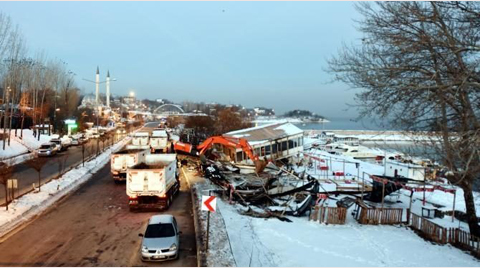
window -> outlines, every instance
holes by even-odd
[[[145,238],[156,238],[167,237],[171,237],[175,236],[175,232],[172,224],[170,223],[162,224],[164,223],[160,223],[158,224],[152,224],[148,225],[148,226],[145,233]]]
[[[281,144],[281,151],[286,151],[288,149],[287,146],[287,141],[283,141]]]
[[[267,155],[271,154],[271,147],[272,146],[268,145],[266,146],[265,147],[265,154]]]
[[[237,161],[243,161],[243,156],[242,151],[238,152],[237,153]]]
[[[288,140],[288,147],[289,149],[294,148],[293,144],[293,140]]]
[[[277,144],[272,144],[272,153],[277,153]]]

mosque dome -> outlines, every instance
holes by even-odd
[[[81,102],[80,108],[81,107],[94,107],[96,106],[95,95],[93,94],[88,94],[84,96]],[[100,99],[99,101],[99,105],[103,105]]]

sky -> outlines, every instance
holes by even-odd
[[[76,73],[76,84],[85,93],[94,93],[95,85],[82,79],[94,80],[97,64],[100,69],[100,80],[104,81],[108,69],[115,80],[110,86],[113,95],[124,95],[133,90],[137,97],[150,99],[165,98],[175,102],[192,101],[216,102],[227,104],[241,104],[247,107],[262,106],[272,108],[279,114],[295,109],[306,109],[327,117],[356,117],[356,108],[348,108],[348,104],[354,104],[354,95],[356,91],[341,83],[332,83],[332,75],[326,72],[327,60],[336,54],[343,43],[349,44],[359,40],[360,34],[355,28],[354,19],[360,18],[352,2],[0,2],[0,11],[10,16],[20,27],[26,38],[29,52],[45,51],[50,58],[58,58],[68,63],[68,69]],[[104,83],[99,90],[105,92]]]

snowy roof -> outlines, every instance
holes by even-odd
[[[284,123],[276,123],[244,129],[235,131],[229,132],[223,135],[227,137],[243,138],[250,142],[258,142],[260,141],[265,142],[270,140],[274,140],[282,138],[296,135],[303,134],[303,130],[302,130],[291,123]]]

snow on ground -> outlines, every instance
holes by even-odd
[[[38,140],[38,137],[33,136],[33,131],[29,129],[24,129],[23,132],[23,139],[19,139],[19,132],[18,135],[17,140],[18,140],[28,148],[31,149],[36,149],[40,147],[43,143],[49,142],[52,138],[52,136],[44,135],[40,135],[40,140]]]
[[[15,130],[12,130],[10,136],[11,138],[10,142],[10,146],[6,145],[5,150],[0,148],[0,160],[10,162],[12,162],[8,164],[17,164],[21,162],[30,158],[26,156],[18,157],[28,153],[40,147],[40,145],[50,140],[52,136],[44,135],[40,135],[40,139],[38,142],[37,137],[33,137],[33,131],[29,129],[23,129],[23,139],[20,138],[20,130],[17,130],[17,137],[15,137]],[[0,141],[0,146],[3,146],[3,141]]]
[[[232,267],[236,266],[235,261],[232,254],[230,242],[225,226],[222,213],[217,206],[217,211],[210,214],[210,227],[209,248],[206,260],[207,261],[206,266],[209,267],[215,266]],[[208,195],[208,190],[216,188],[208,181],[205,181],[193,184],[194,199],[195,197],[197,199],[196,203],[201,205],[202,195]],[[200,210],[200,206],[196,206],[197,209],[196,213],[198,217],[200,225],[199,227],[202,234],[206,234],[207,212]],[[189,176],[195,176],[194,173],[189,171]]]
[[[425,142],[434,141],[440,138],[436,137],[414,132],[408,133],[397,131],[370,131],[348,130],[328,130],[335,132],[335,136],[340,137],[354,137],[359,139],[359,141],[374,141],[397,142]],[[304,132],[308,135],[305,137],[313,138],[325,130],[308,130]]]
[[[425,241],[408,228],[399,226],[373,226],[357,224],[350,214],[347,225],[326,225],[308,221],[307,217],[296,218],[289,217],[293,222],[283,222],[276,219],[263,219],[240,215],[237,210],[239,206],[231,206],[219,200],[216,204],[222,212],[235,260],[238,266],[296,266],[300,267],[311,266],[452,266],[479,266],[480,262],[468,254],[449,245],[441,246]]]
[[[299,217],[288,217],[292,222],[284,222],[274,218],[264,219],[241,215],[240,211],[247,209],[239,205],[231,205],[219,199],[216,206],[219,213],[215,214],[210,236],[213,240],[211,253],[219,253],[214,249],[219,245],[225,249],[225,238],[229,239],[229,243],[236,265],[241,267],[252,266],[416,266],[480,266],[480,262],[469,254],[449,245],[439,245],[426,241],[406,226],[370,225],[359,225],[352,215],[354,205],[348,210],[346,225],[327,225],[309,221],[307,216]],[[295,171],[300,172],[304,171],[319,179],[330,179],[341,185],[347,180],[360,180],[364,177],[366,182],[371,182],[367,174],[383,175],[385,167],[379,164],[361,161],[348,156],[333,155],[323,151],[314,149],[304,152],[325,160],[325,162],[315,162],[315,169],[305,167],[305,163],[301,166],[294,166]],[[453,209],[453,194],[437,190],[425,192],[426,206],[440,206],[440,210],[449,211]],[[403,189],[385,198],[384,207],[404,208],[404,221],[406,218],[406,210],[410,204],[410,191]],[[468,225],[449,216],[430,220],[445,227],[452,227],[468,230]],[[412,202],[412,212],[418,215],[422,215],[422,206],[423,192],[414,192]],[[462,190],[457,188],[455,210],[465,211],[465,207]],[[222,254],[210,254],[208,258],[209,266],[223,265],[217,262]],[[480,194],[475,192],[474,195],[476,207],[480,209]],[[333,176],[331,171],[345,171],[346,176]],[[319,169],[319,165],[328,165],[330,171],[326,172]],[[329,205],[335,206],[335,200],[329,199]],[[369,203],[380,208],[380,203]],[[338,200],[346,195],[333,197]],[[223,218],[223,223],[218,220],[219,215]],[[323,184],[326,189],[331,184]]]
[[[97,157],[86,163],[83,168],[81,164],[69,171],[59,178],[41,186],[41,192],[31,192],[23,196],[9,204],[8,210],[0,210],[0,237],[4,235],[13,229],[19,224],[27,221],[36,215],[47,209],[51,205],[70,192],[74,190],[110,161],[110,156],[111,152],[120,149],[128,142],[129,138],[119,142],[112,147],[108,149]]]
[[[356,179],[359,173],[360,177],[358,180],[360,180],[364,177],[366,182],[372,182],[369,178],[368,174],[379,175],[384,175],[384,166],[380,164],[377,164],[361,161],[349,156],[337,155],[333,155],[321,150],[311,149],[313,150],[306,151],[307,154],[315,156],[325,160],[326,163],[316,162],[316,168],[307,169],[307,173],[317,178],[324,179],[328,178],[339,183],[344,181],[344,176],[333,176],[331,171],[343,171],[345,166],[345,179],[350,180]],[[453,210],[453,202],[454,196],[453,194],[438,190],[434,190],[433,192],[425,192],[425,198],[427,203],[436,205],[441,207],[440,210],[447,211]],[[465,212],[466,210],[462,189],[454,186],[449,186],[456,189],[455,210]],[[480,193],[474,192],[474,198],[478,216],[480,216]],[[409,201],[410,191],[402,190],[399,193],[401,194],[403,202]],[[423,200],[423,192],[415,192],[413,196],[413,200]],[[415,205],[419,205],[421,202],[414,203],[414,206],[411,212],[421,215],[421,204],[416,210]],[[331,169],[327,172],[319,170],[318,165],[326,165]],[[301,167],[297,167],[294,169],[298,172],[305,170],[305,166]],[[358,170],[355,163],[359,163],[359,168]],[[404,200],[403,196],[408,198]],[[407,207],[396,205],[399,207]]]

